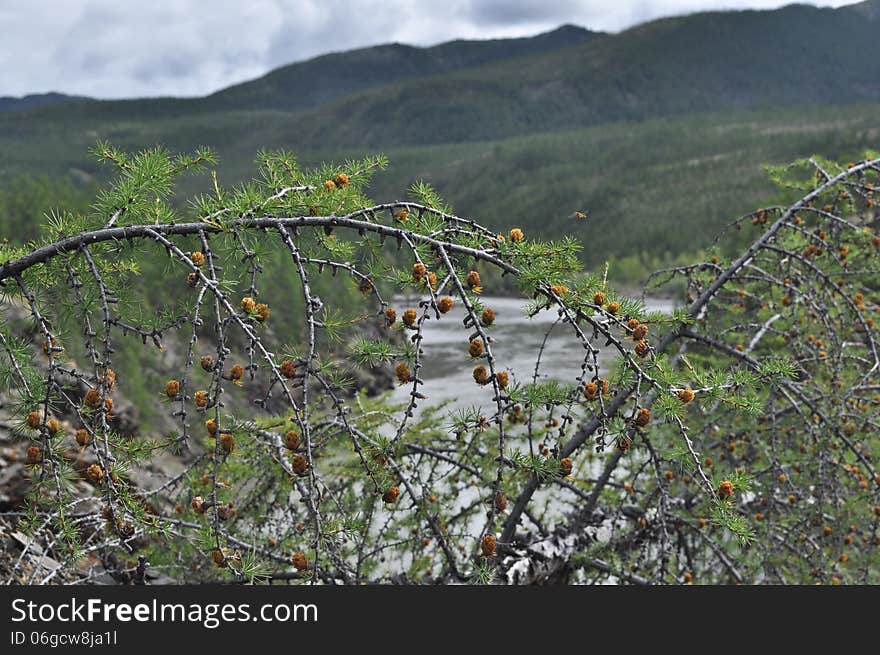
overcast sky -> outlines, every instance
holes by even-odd
[[[332,51],[395,41],[415,45],[430,45],[456,38],[485,38],[530,35],[568,23],[605,31],[616,31],[658,17],[718,8],[774,8],[790,3],[771,0],[287,0],[0,0],[0,96],[54,91],[108,98],[166,95],[190,96],[206,94],[234,83],[257,77],[280,65]],[[850,4],[852,0],[821,0],[810,3],[832,7]]]

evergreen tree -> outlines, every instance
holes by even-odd
[[[680,280],[688,303],[670,314],[648,311],[641,300],[616,293],[602,276],[581,270],[575,239],[545,242],[514,226],[501,235],[453,212],[426,183],[413,185],[410,200],[375,205],[363,193],[372,175],[387,165],[382,156],[306,170],[288,152],[260,152],[254,181],[227,189],[213,172],[210,190],[184,206],[174,200],[176,179],[216,163],[207,148],[186,157],[158,149],[129,154],[101,142],[95,153],[117,173],[86,212],[56,212],[34,243],[5,243],[0,251],[3,317],[0,333],[0,384],[8,392],[30,486],[18,528],[33,538],[9,577],[31,583],[84,574],[74,565],[93,555],[120,580],[144,575],[127,561],[136,554],[181,581],[291,579],[352,584],[381,580],[456,582],[614,581],[631,583],[878,582],[876,470],[879,355],[875,336],[880,238],[872,233],[880,159],[842,165],[815,157],[771,172],[774,181],[797,193],[796,203],[759,209],[737,221],[753,234],[744,252],[660,272],[651,284]],[[513,281],[532,315],[551,312],[582,373],[574,382],[515,377],[493,352],[493,329],[503,320],[483,298],[502,275]],[[489,409],[456,411],[430,406],[424,359],[426,321],[447,321],[452,307],[463,308],[461,366],[471,368],[474,387],[490,391]],[[168,427],[162,438],[133,436],[124,429],[119,406],[130,389],[146,384]],[[357,388],[350,374],[355,367],[383,368],[410,392],[405,407]],[[51,573],[30,564],[38,546],[63,565]],[[399,290],[421,297],[413,306],[393,305]],[[617,355],[611,370],[599,361],[599,348]]]

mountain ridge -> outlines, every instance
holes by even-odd
[[[53,106],[75,102],[94,100],[88,97],[71,95],[55,92],[28,94],[21,96],[0,96],[0,112],[17,111],[24,109]]]
[[[371,145],[459,141],[510,136],[552,126],[583,127],[618,120],[642,120],[659,116],[730,109],[761,109],[779,106],[842,104],[880,100],[880,60],[852,47],[851,43],[872,43],[876,26],[850,7],[833,9],[791,4],[775,11],[708,12],[652,21],[617,34],[530,58],[510,66],[500,62],[446,76],[393,85],[374,93],[366,92],[320,108],[322,116],[310,116],[320,139],[332,138]]]
[[[114,105],[130,116],[146,116],[183,111],[263,110],[306,111],[362,92],[425,78],[462,73],[527,57],[551,55],[572,46],[581,46],[597,41],[611,46],[617,55],[631,45],[616,47],[622,40],[630,44],[634,38],[655,37],[664,30],[675,32],[677,27],[712,17],[716,20],[728,21],[749,16],[760,16],[762,20],[795,12],[811,12],[840,18],[848,15],[857,21],[880,22],[880,0],[865,0],[859,3],[833,8],[794,3],[772,10],[753,9],[706,11],[660,18],[636,25],[617,33],[599,32],[568,23],[533,36],[479,40],[457,39],[430,46],[419,46],[395,42],[348,50],[330,52],[280,66],[259,77],[228,86],[203,96],[193,97],[169,96],[105,100],[54,92],[29,94],[22,97],[0,96],[0,112],[30,110],[84,103],[91,109],[102,112],[104,106]],[[873,96],[857,98],[871,101]]]
[[[280,66],[256,78],[228,86],[203,96],[191,97],[165,96],[138,98],[104,99],[58,93],[33,94],[18,98],[10,96],[0,96],[0,112],[34,109],[76,102],[86,102],[89,109],[101,110],[104,106],[141,107],[128,114],[151,115],[154,107],[203,111],[242,110],[252,109],[294,111],[312,108],[347,94],[416,77],[426,77],[479,66],[502,58],[513,59],[586,41],[605,34],[570,24],[564,24],[555,29],[527,37],[475,40],[457,39],[425,47],[394,42],[349,50],[331,52]],[[320,74],[327,70],[334,70],[336,85],[328,84],[334,77]],[[340,72],[352,76],[344,79],[348,84],[339,85]],[[283,88],[285,83],[294,87]]]
[[[839,105],[880,101],[880,59],[854,44],[874,43],[879,0],[834,9],[795,4],[774,10],[705,12],[651,21],[616,34],[596,33],[569,25],[529,38],[486,41],[455,41],[426,48],[391,44],[326,55],[277,69],[262,77],[197,99],[171,98],[80,102],[4,113],[10,121],[72,120],[100,132],[109,132],[118,121],[167,120],[236,111],[252,111],[257,130],[262,112],[289,112],[293,126],[284,143],[290,147],[314,149],[356,145],[371,148],[495,139],[542,131],[557,131],[617,121],[639,121],[657,117],[726,110],[759,110],[778,107]]]

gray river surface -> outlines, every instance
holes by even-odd
[[[421,378],[426,382],[419,390],[429,398],[419,405],[433,405],[449,401],[449,410],[474,407],[488,408],[492,403],[493,392],[491,384],[481,387],[473,382],[472,369],[477,363],[468,357],[468,337],[474,331],[463,327],[465,311],[460,300],[456,300],[453,310],[438,320],[431,314],[424,324],[423,330]],[[526,316],[525,309],[529,301],[524,298],[483,296],[482,304],[496,311],[496,323],[488,332],[494,341],[491,347],[497,361],[495,370],[507,370],[511,376],[511,382],[528,383],[532,381],[536,360],[546,333],[558,319],[557,309],[544,310],[532,318]],[[566,384],[574,384],[580,374],[585,351],[577,340],[570,325],[561,323],[554,327],[541,355],[541,366],[538,372],[538,381],[553,379]],[[673,299],[647,298],[644,303],[649,311],[671,312],[675,305]],[[408,307],[417,307],[419,297],[394,297],[394,305],[399,315]],[[396,387],[392,394],[393,401],[407,403],[412,385]],[[613,358],[613,353],[602,349],[603,340],[593,344],[600,349],[599,362],[607,366]]]

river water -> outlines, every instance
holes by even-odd
[[[553,379],[566,384],[574,384],[581,372],[581,366],[585,352],[575,337],[570,325],[560,323],[553,327],[558,318],[557,309],[544,310],[530,319],[524,312],[529,300],[521,298],[483,296],[482,304],[496,311],[496,323],[488,332],[493,339],[492,349],[497,361],[496,370],[507,370],[511,376],[511,382],[530,383],[534,374],[536,359],[548,330],[552,329],[541,356],[541,366],[538,372],[538,382]],[[429,398],[419,405],[435,405],[448,400],[450,410],[477,407],[488,408],[492,403],[492,385],[479,386],[473,382],[472,373],[475,363],[468,356],[468,336],[474,331],[463,327],[465,312],[461,302],[457,299],[454,309],[437,321],[432,315],[424,322],[422,348],[422,368],[419,376],[426,382],[419,390]],[[649,311],[671,312],[675,305],[673,299],[647,298],[644,303]],[[419,297],[400,297],[393,299],[399,315],[406,307],[417,307]],[[411,385],[396,387],[391,398],[401,403],[408,402]],[[599,362],[607,367],[613,358],[613,353],[601,350],[601,340],[593,345],[600,348]]]
[[[557,308],[546,309],[530,319],[524,312],[530,301],[522,298],[482,296],[482,305],[496,311],[496,322],[488,332],[493,340],[492,349],[497,361],[496,370],[507,370],[511,377],[511,382],[530,383],[535,373],[535,361],[546,335],[550,331],[542,352],[538,381],[556,380],[565,384],[575,384],[580,374],[585,351],[575,336],[570,325],[557,323]],[[472,372],[476,364],[468,355],[468,338],[474,330],[463,327],[465,311],[457,298],[453,310],[438,320],[432,315],[424,322],[420,376],[425,383],[418,390],[428,398],[420,401],[414,413],[446,402],[445,413],[474,408],[487,416],[494,413],[493,385],[479,386],[473,381]],[[474,504],[487,495],[487,488],[475,482],[472,486],[464,485],[457,489],[448,511],[452,515],[471,510]],[[531,506],[546,508],[545,518],[557,517],[554,510],[546,509],[554,493],[572,493],[563,488],[545,485],[534,494]],[[479,534],[484,527],[485,517],[480,511],[470,514],[460,529],[465,534]],[[671,299],[651,298],[644,300],[648,311],[671,312],[675,305]],[[391,394],[392,403],[404,407],[409,403],[412,384],[395,387]],[[600,374],[606,375],[615,353],[601,347],[604,342],[600,339],[593,346],[599,348]],[[399,317],[407,308],[417,308],[421,298],[398,296],[392,300]],[[597,476],[602,466],[602,459],[598,458],[575,473],[583,479]],[[420,474],[429,475],[432,464],[424,462]],[[407,555],[395,565],[405,567],[412,561]],[[440,475],[435,488],[442,491],[444,475]],[[508,442],[513,447],[521,446],[508,435]]]

